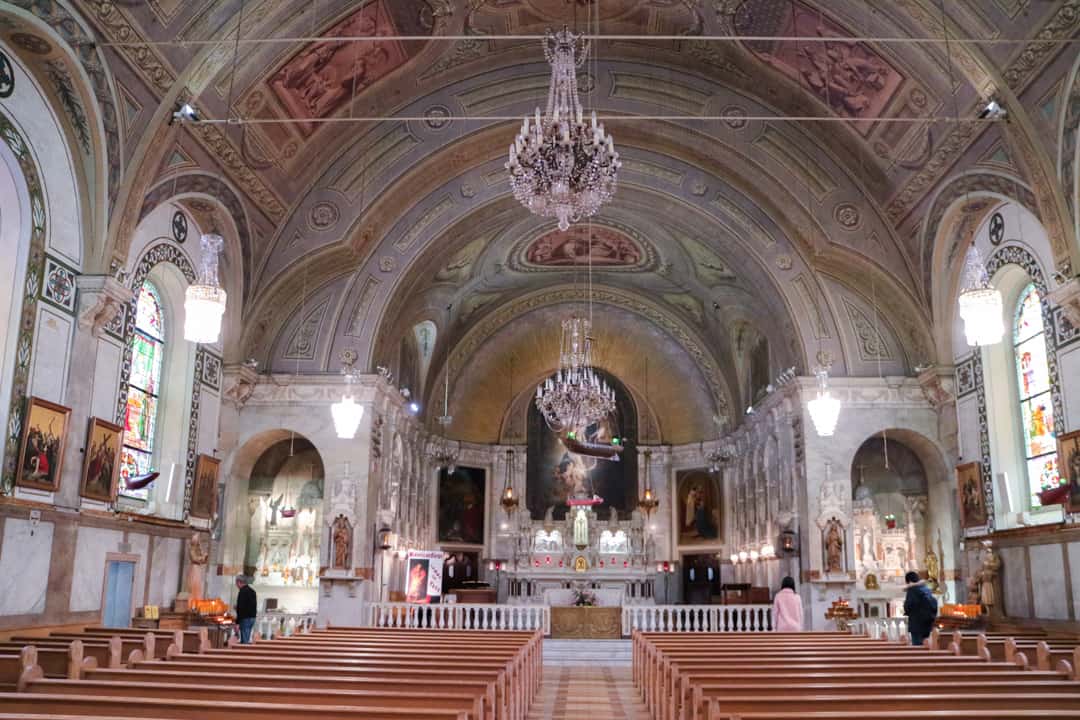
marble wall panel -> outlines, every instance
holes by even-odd
[[[133,597],[133,607],[137,608],[144,605],[147,562],[149,555],[150,537],[145,534],[129,534],[127,541],[130,547],[130,553],[138,556],[135,569]]]
[[[35,528],[29,520],[7,518],[3,525],[2,545],[0,549],[0,578],[6,579],[0,583],[0,615],[40,614],[45,610],[45,605],[50,567],[54,524],[49,522],[41,522]]]
[[[1065,586],[1065,577],[1064,558],[1060,544],[1034,545],[1029,548],[1031,563],[1031,581],[1033,588],[1034,616],[1043,619],[1069,620],[1067,592],[1072,589]]]
[[[958,426],[958,440],[961,463],[976,461],[981,459],[977,401],[976,395],[972,394],[957,400]]]
[[[116,410],[116,396],[119,385],[120,373],[120,368],[122,361],[122,348],[118,343],[110,339],[104,339],[97,344],[97,355],[94,372],[93,394],[91,401],[91,415],[111,421],[115,420]]]
[[[84,526],[78,529],[69,606],[71,612],[93,611],[101,609],[103,586],[106,568],[106,554],[112,552],[117,552],[123,539],[123,532],[119,530],[111,530]]]
[[[1069,430],[1080,429],[1080,345],[1075,344],[1070,347],[1068,352],[1059,351],[1058,357],[1059,369],[1059,376],[1062,386],[1062,395],[1066,427]]]
[[[1072,542],[1067,544],[1068,558],[1068,564],[1070,572],[1071,590],[1074,603],[1074,613],[1080,612],[1080,542]]]
[[[50,401],[64,404],[66,393],[66,381],[70,344],[72,340],[72,318],[42,303],[39,305],[36,335],[33,351],[30,379],[31,394],[38,396]]]
[[[170,607],[179,590],[182,543],[181,538],[171,538],[156,537],[153,541],[149,588],[144,604],[157,605],[161,607]]]
[[[1027,549],[1023,547],[1002,548],[1000,552],[1002,563],[1001,584],[1004,596],[1004,609],[1007,616],[1021,618],[1032,617],[1032,610],[1029,603],[1028,594],[1029,575],[1027,560]],[[1058,567],[1062,566],[1059,561]]]

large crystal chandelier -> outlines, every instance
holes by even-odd
[[[565,28],[559,33],[547,32],[543,42],[545,56],[552,68],[546,114],[542,117],[538,106],[532,121],[526,116],[514,143],[509,147],[509,158],[506,164],[515,198],[537,216],[557,218],[559,230],[566,231],[572,222],[594,215],[612,196],[615,190],[617,171],[621,164],[612,139],[598,122],[594,111],[589,121],[585,121],[578,94],[576,70],[584,62],[590,44]]]
[[[215,343],[219,338],[223,315],[226,305],[226,292],[220,286],[218,276],[218,258],[224,244],[223,238],[216,234],[202,234],[200,241],[200,271],[197,283],[189,285],[185,293],[185,311],[184,336],[187,341],[202,343]]]
[[[1003,302],[1001,293],[991,285],[989,277],[977,248],[973,246],[966,257],[958,303],[967,341],[970,346],[992,345],[1000,342],[1004,331],[1003,320]]]
[[[818,435],[824,437],[832,436],[836,428],[841,407],[841,401],[830,394],[827,383],[828,377],[827,368],[822,367],[816,373],[819,385],[817,396],[807,403],[807,408]]]
[[[599,420],[615,410],[615,393],[592,367],[591,354],[591,324],[588,319],[581,317],[571,317],[563,321],[558,371],[537,387],[535,401],[549,428],[557,432],[570,431],[585,427]]]

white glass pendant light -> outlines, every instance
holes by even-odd
[[[841,406],[840,400],[830,395],[827,384],[828,376],[827,369],[821,368],[816,373],[819,385],[817,396],[807,403],[807,408],[819,436],[826,437],[832,436],[835,430]]]
[[[974,245],[966,256],[961,288],[958,301],[960,314],[963,321],[967,343],[971,346],[993,345],[1001,341],[1004,331],[1002,294],[992,286],[978,250]]]
[[[223,238],[216,234],[202,234],[200,241],[201,256],[199,277],[196,284],[189,285],[185,293],[185,312],[184,335],[187,341],[201,343],[214,343],[219,339],[223,316],[226,306],[226,293],[220,286],[218,276],[218,264],[219,256],[224,244]]]
[[[340,439],[354,439],[364,413],[364,407],[356,402],[352,395],[352,385],[355,375],[353,364],[356,356],[351,350],[345,352],[343,372],[345,379],[345,389],[340,401],[331,405],[331,411],[336,433]]]

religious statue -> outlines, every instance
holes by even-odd
[[[825,538],[825,547],[826,569],[827,573],[839,573],[843,572],[843,544],[842,529],[839,521],[835,519],[829,522]]]
[[[610,507],[609,524],[610,527],[615,528],[618,526],[618,510],[614,507]]]
[[[331,538],[333,569],[349,570],[351,563],[352,528],[347,518],[340,514],[332,524]]]
[[[980,603],[986,607],[988,613],[996,605],[995,583],[1001,568],[1001,559],[994,553],[992,545],[988,542],[984,542],[985,553],[982,566],[978,574],[979,582]]]
[[[268,503],[268,504],[271,509],[271,518],[268,526],[277,527],[278,510],[283,501],[283,496],[279,496]]]
[[[187,586],[190,603],[203,599],[205,566],[207,563],[209,554],[207,549],[203,547],[200,533],[194,532],[189,540],[188,547],[189,564],[187,575]]]
[[[925,556],[925,565],[927,574],[927,578],[934,591],[936,592],[940,583],[940,566],[938,557],[932,548],[928,547]]]
[[[573,527],[573,534],[575,547],[582,549],[588,546],[589,540],[588,519],[584,510],[578,509],[575,516]]]

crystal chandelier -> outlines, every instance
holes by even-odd
[[[542,117],[538,106],[531,123],[527,116],[509,151],[509,158],[506,164],[515,198],[537,216],[557,218],[559,230],[566,231],[572,222],[594,215],[614,194],[620,161],[611,137],[597,121],[595,111],[586,124],[578,94],[576,70],[584,61],[590,45],[565,27],[560,33],[547,32],[543,42],[545,57],[552,68],[546,114]]]
[[[820,368],[816,373],[818,380],[818,392],[816,397],[808,402],[807,407],[818,435],[824,437],[829,437],[833,435],[837,423],[841,405],[840,400],[831,396],[827,386],[828,372],[826,368]]]
[[[352,386],[356,375],[354,366],[357,356],[355,351],[347,350],[342,353],[343,367],[342,372],[345,379],[345,388],[341,400],[331,405],[332,418],[337,436],[341,439],[354,439],[364,413],[364,407],[356,402],[352,395]]]
[[[573,317],[563,320],[558,372],[537,387],[535,401],[549,428],[557,432],[581,428],[597,421],[615,410],[615,393],[592,367],[591,352],[590,321],[584,318]]]
[[[223,238],[216,234],[202,234],[200,241],[200,271],[197,283],[188,286],[185,293],[185,313],[184,336],[187,341],[201,343],[216,343],[221,331],[222,318],[226,305],[226,292],[219,286],[218,271],[218,258],[224,244]]]
[[[1000,292],[992,286],[978,249],[973,246],[966,257],[958,303],[960,315],[963,320],[967,343],[971,346],[993,345],[1000,342],[1004,331],[1003,322],[1003,300]]]
[[[722,447],[716,448],[708,452],[704,457],[705,460],[708,464],[708,471],[713,474],[717,474],[722,470],[723,466],[730,462],[734,457],[734,449],[727,444]]]

